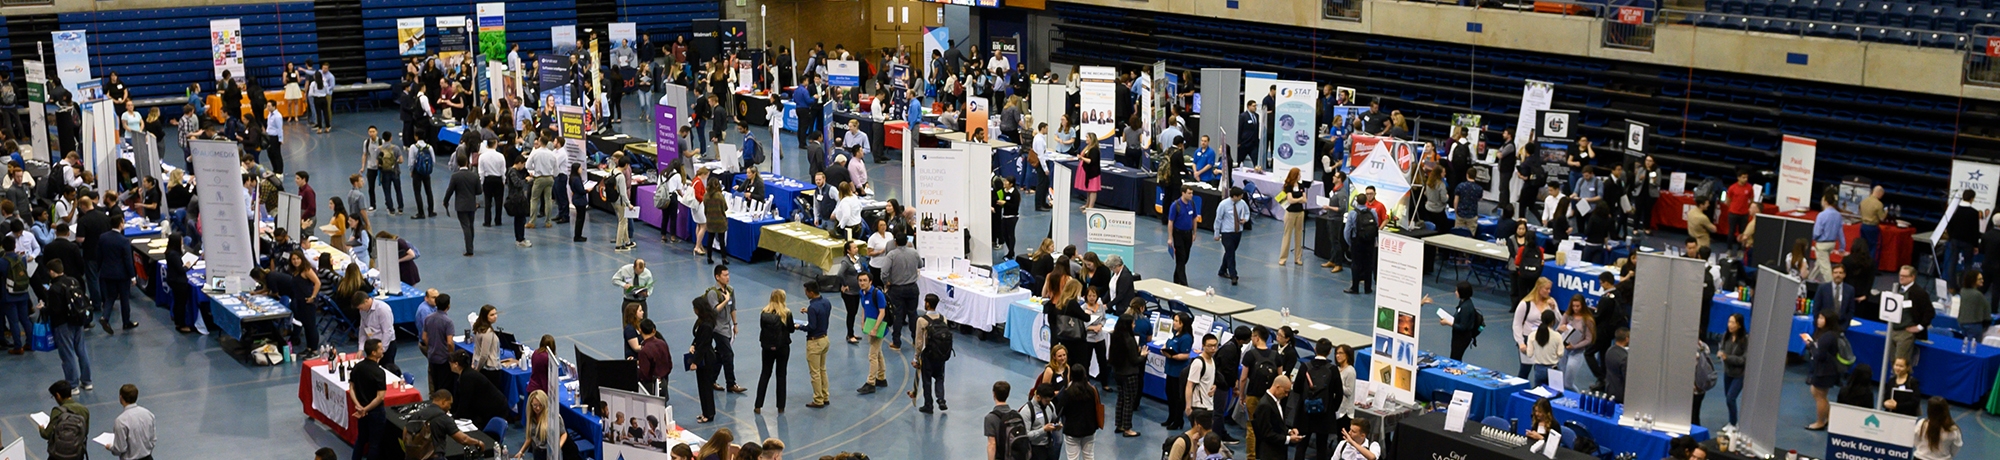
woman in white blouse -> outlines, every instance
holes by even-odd
[[[1558,307],[1555,300],[1551,297],[1552,282],[1547,278],[1536,279],[1535,286],[1527,296],[1520,300],[1513,313],[1512,336],[1519,350],[1520,366],[1517,376],[1528,376],[1533,362],[1530,357],[1529,337],[1541,326],[1542,311],[1555,311]]]

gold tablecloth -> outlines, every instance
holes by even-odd
[[[780,255],[794,258],[818,267],[825,271],[831,271],[834,265],[842,256],[842,241],[828,237],[825,231],[802,223],[789,222],[782,224],[763,226],[758,244],[760,248],[770,250]]]

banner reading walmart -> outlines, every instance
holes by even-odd
[[[476,8],[478,35],[478,46],[480,53],[490,60],[503,60],[506,52],[506,32],[505,3],[477,3]]]

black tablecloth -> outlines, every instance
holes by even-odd
[[[752,126],[768,126],[767,109],[773,103],[769,96],[759,96],[739,93],[734,95],[737,121]]]
[[[1315,229],[1313,252],[1316,257],[1325,260],[1332,260],[1336,257],[1337,241],[1344,239],[1344,216],[1339,214],[1324,212],[1313,212],[1306,215],[1312,222]]]
[[[837,147],[842,145],[847,129],[847,124],[852,120],[860,120],[860,130],[869,136],[869,153],[883,153],[885,136],[883,124],[867,114],[859,114],[850,112],[834,111],[832,115],[836,126],[832,127],[826,139],[828,145]]]
[[[382,447],[379,451],[382,458],[389,460],[401,460],[405,458],[402,451],[400,436],[406,423],[403,419],[403,414],[421,407],[429,406],[428,401],[387,408],[385,428],[380,439]],[[438,444],[439,450],[447,459],[467,459],[478,458],[482,451],[476,448],[460,444],[454,440],[447,438]],[[496,442],[484,432],[475,430],[464,433],[488,446],[493,446]]]
[[[1197,227],[1203,230],[1213,230],[1219,204],[1224,198],[1221,190],[1204,187],[1186,187],[1193,190],[1201,211],[1200,217]]]
[[[1529,451],[1527,447],[1511,448],[1473,437],[1484,426],[1476,421],[1469,420],[1465,422],[1462,433],[1451,433],[1444,429],[1447,414],[1441,411],[1403,419],[1396,429],[1390,458],[1398,460],[1475,459],[1548,460],[1543,456]],[[1555,460],[1590,460],[1596,457],[1565,448],[1558,451]]]
[[[1103,167],[1100,182],[1101,188],[1098,194],[1096,204],[1103,207],[1133,211],[1140,214],[1148,214],[1152,212],[1149,205],[1142,207],[1142,203],[1148,203],[1158,193],[1155,187],[1149,185],[1154,174],[1131,168],[1107,165]],[[1069,168],[1072,172],[1073,198],[1082,199],[1085,195],[1083,191],[1074,189],[1075,176],[1082,173],[1077,168],[1077,160],[1059,162],[1064,167]]]

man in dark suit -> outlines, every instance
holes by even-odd
[[[454,414],[464,419],[472,421],[474,425],[484,427],[492,418],[508,416],[509,410],[502,392],[480,371],[472,366],[472,357],[470,353],[462,350],[453,350],[450,362],[450,369],[456,373],[456,385],[453,391],[455,402],[453,409]]]
[[[451,175],[444,200],[451,202],[453,211],[457,216],[461,226],[465,242],[464,256],[472,256],[474,236],[473,229],[475,214],[481,190],[479,176],[469,167],[469,157],[461,155],[454,158],[459,168]]]
[[[1260,116],[1257,112],[1257,102],[1253,100],[1246,103],[1246,108],[1239,116],[1238,133],[1238,144],[1235,159],[1244,162],[1246,158],[1252,161],[1258,157],[1259,131],[1259,122]],[[1237,166],[1233,163],[1230,167]]]
[[[110,306],[116,301],[120,306],[123,329],[128,330],[138,327],[131,314],[129,293],[131,289],[134,272],[133,249],[129,239],[123,234],[124,220],[113,220],[111,228],[98,236],[98,252],[99,279],[103,296],[100,306],[100,324],[109,331]]]
[[[1932,300],[1931,293],[1915,283],[1916,277],[1913,266],[1905,265],[1898,270],[1898,281],[1893,290],[1905,297],[1905,306],[1900,321],[1891,327],[1890,342],[1895,358],[1910,359],[1915,353],[1914,342],[1918,340],[1928,340],[1928,328],[1936,315]]]
[[[1110,274],[1108,295],[1110,299],[1110,304],[1115,308],[1122,308],[1130,304],[1136,296],[1136,291],[1134,283],[1138,277],[1127,268],[1121,256],[1117,255],[1109,255],[1106,261]]]
[[[1832,265],[1831,282],[1821,284],[1816,290],[1812,298],[1815,305],[1822,309],[1828,309],[1836,313],[1838,318],[1843,322],[1853,318],[1856,301],[1853,287],[1845,283],[1846,275],[1845,267],[1841,265]]]
[[[1622,401],[1625,393],[1625,384],[1629,359],[1629,328],[1619,328],[1615,333],[1615,345],[1606,351],[1604,355],[1604,365],[1606,369],[1606,377],[1603,383],[1603,388],[1605,392],[1611,395],[1614,400]]]
[[[1288,444],[1300,442],[1303,438],[1286,420],[1285,410],[1282,403],[1273,404],[1257,404],[1252,417],[1251,433],[1256,439],[1255,459],[1285,459]],[[1281,375],[1273,380],[1264,397],[1266,401],[1281,402],[1289,395],[1292,385],[1291,378]]]

